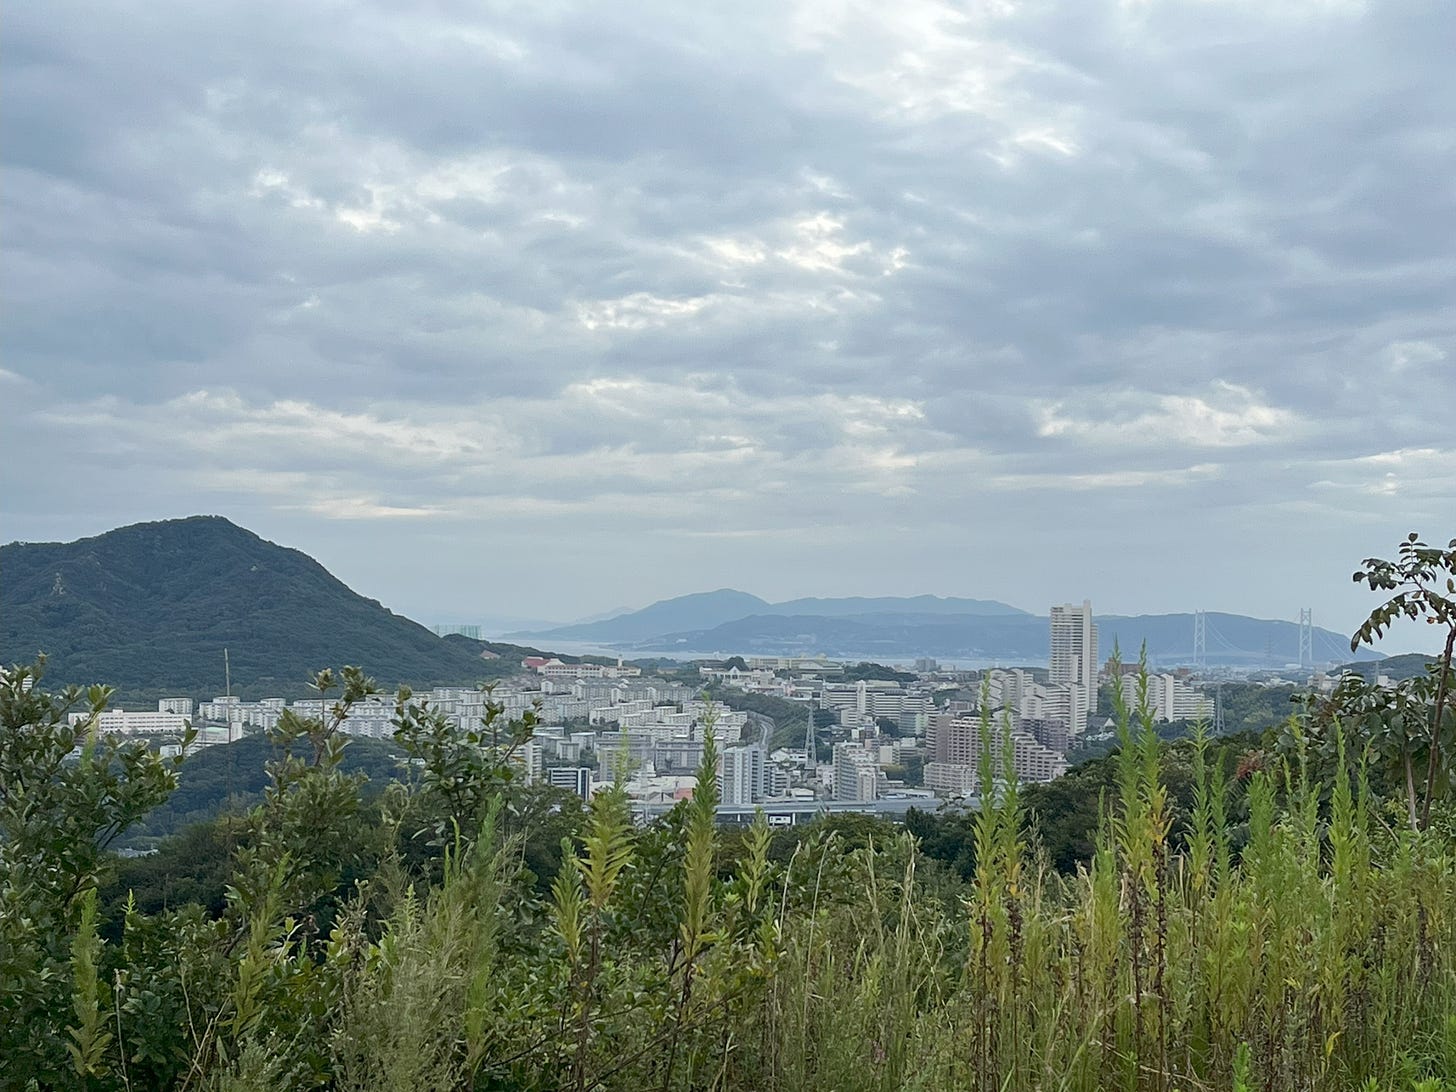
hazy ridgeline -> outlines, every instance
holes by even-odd
[[[1446,775],[1436,773],[1438,749],[1392,751],[1372,705],[1347,730],[1324,709],[1293,718],[1266,748],[1240,756],[1200,736],[1192,747],[1193,806],[1174,814],[1156,736],[1138,682],[1116,697],[1121,748],[1094,855],[1072,876],[1050,868],[1029,825],[1007,755],[983,754],[982,809],[967,822],[971,878],[922,854],[910,833],[874,823],[820,827],[783,841],[761,823],[745,835],[717,831],[711,743],[694,797],[654,826],[635,828],[620,790],[601,792],[574,825],[514,782],[508,756],[533,725],[499,718],[464,733],[402,692],[396,739],[414,758],[405,781],[366,801],[359,776],[342,772],[339,725],[370,684],[346,668],[342,696],[316,718],[285,717],[265,799],[232,831],[222,907],[108,913],[97,895],[106,842],[169,792],[174,770],[135,746],[66,727],[59,702],[15,670],[0,689],[0,1084],[7,1088],[412,1089],[1416,1089],[1452,1088],[1456,1063],[1456,833]],[[552,876],[528,845],[566,825]],[[69,696],[99,709],[104,692]]]

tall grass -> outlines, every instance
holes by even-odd
[[[855,859],[867,896],[788,929],[797,972],[774,983],[782,1009],[814,1014],[786,1028],[778,1050],[796,1063],[758,1073],[754,1087],[1143,1090],[1250,1087],[1268,1090],[1437,1087],[1456,1072],[1456,960],[1453,956],[1456,874],[1449,836],[1424,836],[1386,821],[1370,792],[1362,757],[1344,755],[1330,785],[1314,781],[1296,724],[1294,755],[1234,786],[1206,761],[1207,738],[1195,739],[1196,797],[1187,835],[1176,844],[1143,678],[1129,702],[1119,688],[1114,704],[1121,738],[1117,798],[1107,815],[1096,855],[1075,877],[1063,880],[1044,867],[1020,828],[1014,785],[983,784],[983,799],[998,799],[976,821],[977,869],[959,915],[972,940],[959,972],[948,975],[942,937],[951,920],[911,893],[914,876],[881,851]],[[1247,828],[1234,831],[1226,819],[1232,794],[1247,795]],[[897,881],[899,898],[887,907],[875,893]],[[886,976],[882,953],[893,953],[894,975]]]
[[[619,788],[598,794],[546,900],[522,878],[518,844],[497,834],[494,808],[479,831],[448,846],[440,879],[411,887],[402,868],[381,870],[316,942],[266,896],[249,902],[215,984],[193,983],[186,995],[186,1088],[781,1090],[1146,1090],[1443,1089],[1456,1069],[1456,842],[1445,819],[1416,832],[1372,793],[1364,755],[1340,749],[1334,771],[1318,778],[1296,721],[1289,754],[1230,778],[1201,732],[1193,745],[1194,806],[1186,816],[1173,815],[1143,677],[1113,700],[1121,749],[1094,856],[1072,877],[1050,870],[1024,815],[1012,767],[1011,736],[983,720],[982,801],[974,823],[975,873],[965,884],[934,872],[907,833],[882,832],[854,843],[821,829],[777,862],[762,818],[732,855],[714,826],[715,756],[709,743],[696,797],[660,830],[635,828]],[[90,924],[73,941],[73,1074],[77,1087],[125,1087],[127,1045],[143,1037],[141,1016],[119,1002],[107,1012],[103,945]]]

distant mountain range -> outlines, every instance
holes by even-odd
[[[1024,611],[1001,602],[932,596],[896,597],[801,598],[774,604],[748,593],[730,588],[662,600],[639,610],[616,614],[608,618],[538,631],[506,634],[510,639],[527,638],[534,640],[614,643],[649,641],[686,632],[694,633],[751,618],[810,617],[832,619],[963,616],[987,617],[1032,617]]]
[[[40,651],[48,656],[47,685],[103,683],[117,687],[121,700],[138,700],[167,693],[212,695],[224,692],[223,649],[228,649],[234,693],[247,697],[300,695],[310,674],[323,667],[357,664],[384,685],[470,684],[518,671],[521,657],[537,650],[455,636],[443,638],[349,589],[305,553],[271,543],[219,516],[200,516],[131,526],[71,543],[13,543],[0,547],[0,663],[29,662]]]
[[[300,695],[311,672],[324,667],[357,664],[384,685],[462,685],[509,675],[537,647],[438,635],[354,592],[302,552],[271,543],[219,516],[200,517],[134,525],[71,543],[14,543],[0,547],[0,663],[26,662],[45,651],[50,685],[102,683],[117,687],[119,700],[137,702],[170,693],[199,696],[223,692],[223,648],[229,651],[234,693],[246,698]],[[655,603],[641,610],[528,635],[539,640],[688,658],[724,654],[818,654],[847,659],[905,660],[916,657],[1005,663],[1046,660],[1048,620],[1000,602],[930,596],[793,600],[774,604],[742,591],[722,589]],[[1297,660],[1298,632],[1295,623],[1208,613],[1208,663],[1262,667]],[[1118,643],[1129,660],[1145,641],[1155,665],[1192,661],[1193,616],[1098,617],[1103,657]],[[1314,630],[1314,656],[1321,663],[1350,659],[1346,637],[1326,630]]]
[[[550,642],[572,642],[634,653],[661,653],[685,657],[737,654],[775,656],[820,654],[836,658],[903,660],[921,657],[978,662],[1039,662],[1049,657],[1048,619],[997,601],[929,596],[792,600],[775,604],[739,590],[722,589],[657,602],[643,609],[600,621],[508,636]],[[1206,616],[1206,662],[1212,665],[1257,667],[1281,665],[1298,660],[1299,635],[1297,623],[1210,612]],[[1128,617],[1110,615],[1097,617],[1103,658],[1119,645],[1126,660],[1135,660],[1145,641],[1153,664],[1185,664],[1194,661],[1194,617],[1190,613]],[[1312,633],[1315,662],[1339,662],[1351,657],[1347,637],[1318,628]]]

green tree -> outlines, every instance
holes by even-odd
[[[0,1085],[11,1087],[14,1073],[27,1073],[52,1088],[99,1071],[100,1033],[95,1021],[100,944],[96,934],[95,896],[107,847],[173,790],[179,760],[164,760],[141,744],[99,732],[99,719],[112,692],[106,687],[70,688],[55,696],[39,687],[44,660],[0,670],[0,984]],[[62,1014],[73,1010],[79,1023],[69,1042]]]
[[[394,739],[410,756],[399,820],[404,836],[438,849],[461,837],[472,839],[499,798],[518,783],[519,768],[515,760],[534,733],[540,717],[535,709],[527,709],[521,718],[506,718],[504,704],[490,699],[491,686],[482,687],[487,696],[484,715],[477,724],[457,727],[445,713],[423,701],[416,701],[408,688],[401,688],[397,696]],[[519,828],[507,815],[502,833],[516,833]]]
[[[1337,691],[1333,708],[1359,727],[1378,755],[1399,766],[1404,779],[1408,820],[1414,828],[1429,827],[1433,802],[1451,791],[1448,755],[1456,741],[1456,709],[1452,709],[1453,654],[1456,650],[1456,538],[1444,548],[1429,546],[1413,531],[1400,545],[1396,559],[1367,558],[1351,577],[1355,583],[1366,583],[1372,591],[1391,593],[1356,631],[1351,641],[1352,651],[1381,639],[1393,622],[1403,617],[1441,629],[1442,651],[1425,676],[1404,680],[1388,690],[1357,679],[1347,679]]]
[[[847,682],[863,680],[890,681],[904,684],[913,683],[917,679],[914,674],[876,663],[862,661],[854,665],[844,666],[842,678]]]

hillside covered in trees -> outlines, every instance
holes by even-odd
[[[305,553],[271,543],[221,517],[200,516],[125,527],[72,543],[10,543],[0,549],[0,663],[28,662],[40,652],[48,655],[47,679],[53,684],[108,682],[123,700],[141,701],[171,693],[221,693],[224,685],[223,650],[228,649],[234,693],[250,699],[267,695],[302,696],[310,673],[323,664],[355,663],[387,685],[471,684],[513,672],[533,649],[440,636],[349,589]]]

